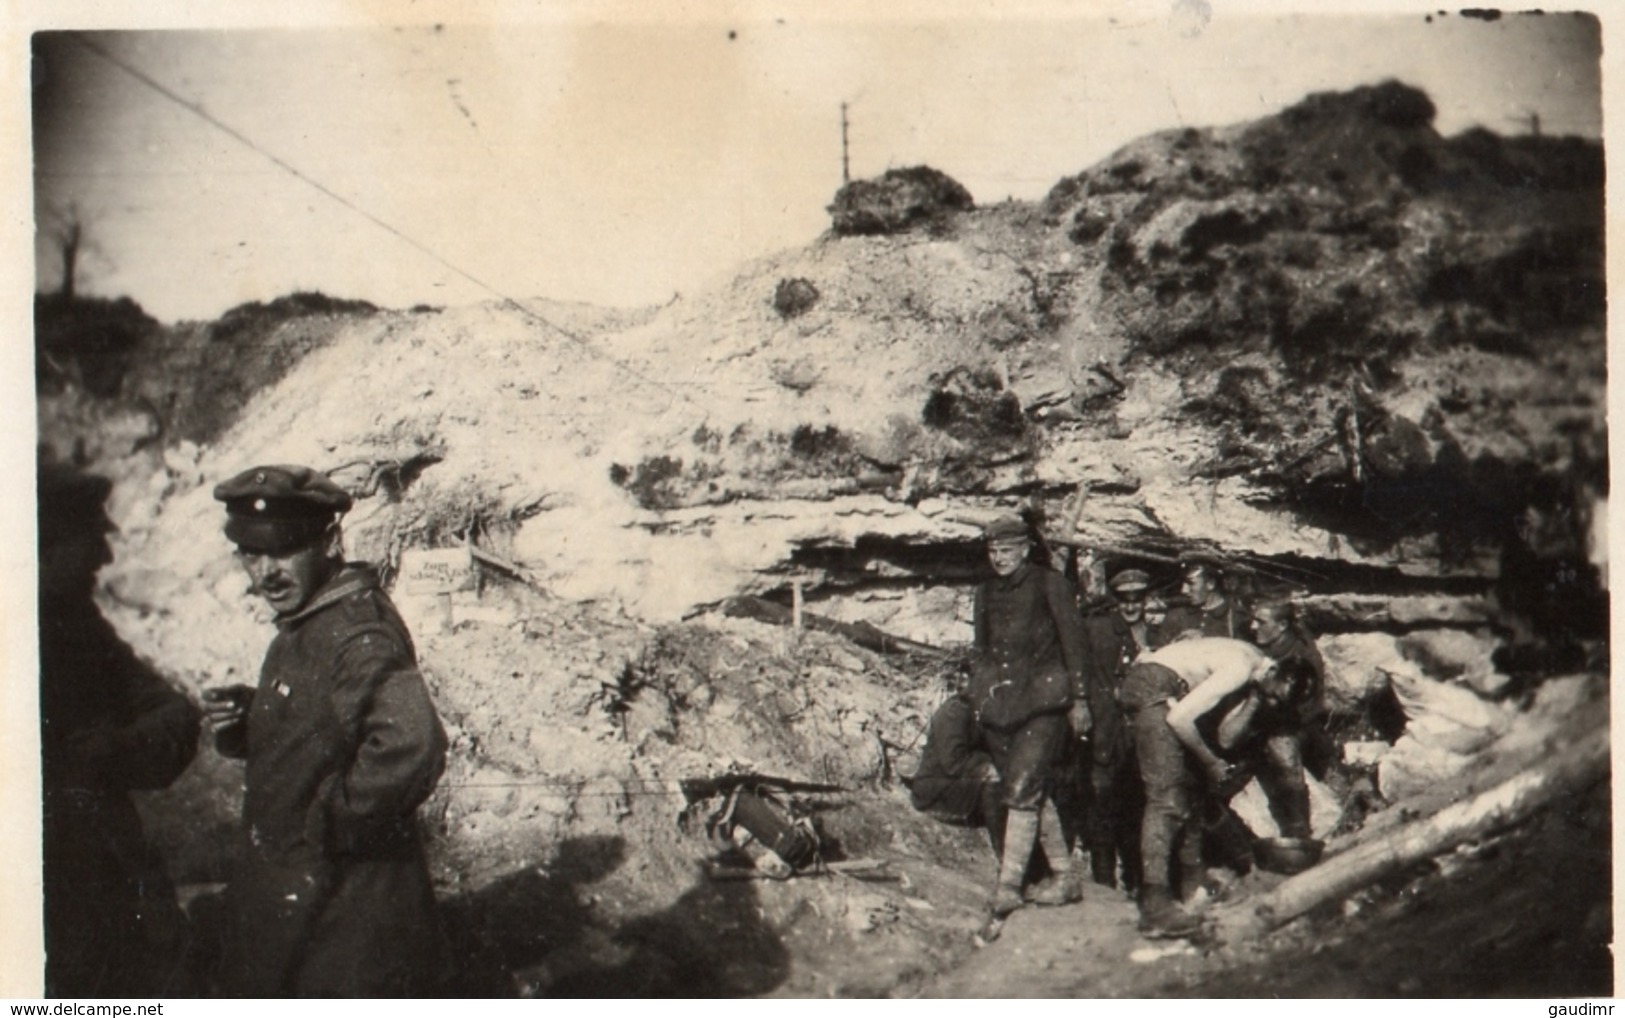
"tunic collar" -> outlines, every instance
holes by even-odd
[[[274,620],[279,629],[285,629],[327,608],[352,594],[380,587],[380,580],[376,569],[365,563],[346,563],[316,594],[304,607],[289,615],[280,615]]]

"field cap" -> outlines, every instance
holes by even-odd
[[[984,528],[983,536],[989,543],[1029,539],[1028,525],[1016,514],[1003,514],[990,521]]]
[[[292,551],[316,541],[337,517],[351,508],[353,501],[350,495],[320,472],[304,466],[270,465],[251,468],[216,486],[212,496],[226,505],[225,535],[244,550],[275,554]]]
[[[1150,585],[1150,576],[1145,572],[1138,569],[1127,569],[1115,574],[1108,583],[1112,590],[1120,593],[1147,590]]]

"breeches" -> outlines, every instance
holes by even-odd
[[[1168,885],[1170,877],[1170,862],[1176,844],[1183,843],[1185,852],[1200,853],[1200,828],[1194,818],[1196,783],[1187,765],[1185,749],[1166,723],[1167,707],[1164,701],[1131,713],[1130,723],[1146,799],[1141,828],[1141,847],[1144,883]]]
[[[1003,806],[1012,810],[1035,811],[1042,806],[1052,772],[1059,758],[1069,731],[1065,713],[1053,712],[1035,716],[1013,731],[983,730],[983,741],[1000,775]]]
[[[1092,848],[1108,849],[1118,842],[1118,833],[1125,824],[1135,824],[1135,836],[1138,841],[1137,823],[1142,797],[1140,779],[1133,751],[1124,751],[1107,761],[1094,761],[1090,771],[1092,802],[1089,829],[1089,840]]]

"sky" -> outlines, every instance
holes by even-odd
[[[306,289],[395,307],[537,297],[624,305],[662,302],[719,281],[747,259],[811,242],[829,226],[826,208],[842,181],[842,103],[852,178],[925,163],[961,181],[980,203],[1035,198],[1141,135],[1171,127],[1224,125],[1272,114],[1314,92],[1398,78],[1431,94],[1444,135],[1477,125],[1508,134],[1528,131],[1535,113],[1544,133],[1601,136],[1600,24],[1576,14],[1509,15],[1493,20],[1414,9],[1325,16],[1180,0],[1106,6],[1010,4],[995,18],[985,5],[934,5],[930,16],[841,14],[839,5],[685,5],[685,17],[535,17],[536,5],[472,5],[454,10],[528,16],[288,29],[96,30],[95,18],[70,21],[79,31],[35,35],[31,81],[36,289],[59,286],[54,230],[66,213],[84,223],[87,242],[77,281],[80,292],[132,297],[162,321],[210,318],[237,304]]]

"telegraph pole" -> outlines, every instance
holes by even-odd
[[[849,164],[847,103],[843,101],[841,105],[841,139],[842,161],[842,181],[844,185],[850,182]]]

